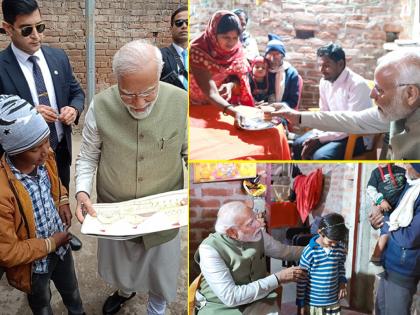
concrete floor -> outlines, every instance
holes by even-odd
[[[71,229],[71,232],[78,236],[83,242],[83,247],[81,251],[73,253],[76,271],[78,278],[80,291],[84,304],[85,310],[88,315],[98,315],[102,314],[102,305],[108,295],[112,294],[115,289],[104,282],[97,273],[96,244],[96,238],[81,235],[80,230],[80,225],[74,216]],[[177,297],[175,301],[168,305],[166,315],[176,315],[187,314],[187,252],[188,248],[187,231],[187,227],[181,228],[181,269],[178,280]],[[0,282],[0,315],[27,315],[32,314],[27,304],[26,295],[8,285],[5,275]],[[134,298],[127,302],[118,314],[123,315],[146,314],[147,295],[141,294],[137,294]],[[68,314],[58,293],[52,283],[52,299],[51,303],[54,314]],[[73,158],[77,155],[80,145],[80,134],[76,133],[73,137]],[[72,179],[69,196],[74,196],[74,183]],[[74,198],[71,197],[71,208],[74,213],[75,205]],[[74,162],[72,166],[72,171],[74,171]]]

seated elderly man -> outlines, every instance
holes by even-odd
[[[267,275],[266,262],[266,256],[281,259],[296,260],[300,257],[303,247],[287,246],[275,240],[265,232],[261,230],[261,224],[250,207],[242,202],[236,201],[227,203],[220,208],[215,227],[216,233],[209,235],[201,244],[195,258],[199,262],[203,277],[196,295],[196,306],[200,315],[222,314],[226,315],[243,314],[278,314],[279,310],[276,301],[276,295],[273,291],[283,283],[306,278],[306,271],[298,267],[293,267]]]
[[[413,49],[392,51],[379,59],[375,72],[375,86],[370,95],[375,102],[377,106],[358,112],[298,112],[282,106],[271,116],[283,116],[293,124],[326,130],[360,134],[369,133],[390,133],[390,145],[392,152],[391,159],[420,160],[420,51]]]
[[[331,43],[322,47],[317,50],[318,61],[320,70],[323,76],[320,81],[319,88],[319,105],[320,111],[360,111],[371,107],[372,103],[369,97],[370,89],[365,79],[346,66],[346,58],[345,53],[341,46],[337,44]],[[348,134],[341,132],[329,132],[313,129],[295,140],[293,144],[293,159],[298,160],[304,159],[323,160],[334,160],[343,159],[348,139]],[[371,139],[365,139],[359,138],[356,144],[355,154],[359,154],[365,151],[365,145],[370,147]]]
[[[267,60],[269,67],[268,80],[269,84],[268,91],[268,96],[266,100],[270,103],[275,102],[281,102],[292,108],[297,108],[299,97],[299,92],[298,71],[290,63],[284,60],[286,53],[285,45],[282,41],[281,37],[275,34],[268,34],[268,38],[269,40],[265,52],[265,59]]]

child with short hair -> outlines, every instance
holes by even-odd
[[[255,102],[263,102],[268,100],[268,64],[264,57],[258,56],[252,61],[251,68],[251,72],[249,75],[251,90],[253,97]]]
[[[18,289],[27,293],[28,302],[33,314],[52,314],[51,303],[50,279],[53,281],[63,300],[69,314],[85,314],[78,287],[71,250],[68,244],[71,237],[67,230],[71,223],[71,215],[67,191],[59,180],[54,154],[49,145],[49,127],[36,108],[17,96],[0,95],[0,143],[6,151],[0,162],[0,266],[4,268],[9,284]]]
[[[394,164],[379,164],[372,172],[368,183],[367,192],[368,195],[376,207],[375,212],[381,212],[384,216],[384,223],[388,222],[391,214],[397,205],[400,195],[406,185],[405,169]],[[388,230],[386,226],[382,226],[379,239],[378,240],[371,258],[371,262],[377,265],[379,265],[381,261],[381,257],[386,245],[388,236],[385,232],[385,228]]]
[[[338,301],[347,295],[347,280],[345,276],[345,270],[346,250],[340,243],[345,241],[348,231],[345,225],[344,219],[340,214],[334,213],[323,216],[319,225],[318,234],[313,237],[305,248],[301,256],[300,266],[308,270],[308,276],[306,280],[299,280],[297,284],[297,296],[296,303],[298,307],[298,314],[302,315],[307,314],[315,315],[322,314],[330,314],[334,315],[341,314],[341,307]]]

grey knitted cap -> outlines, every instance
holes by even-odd
[[[49,128],[43,117],[39,114],[34,106],[17,96],[11,95],[0,95],[0,143],[5,151],[10,155],[15,155],[28,150],[49,136]]]

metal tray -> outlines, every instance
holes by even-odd
[[[247,118],[248,119],[243,119],[239,121],[238,120],[238,125],[241,129],[253,131],[264,130],[276,127],[275,123],[271,121],[268,121],[258,118],[251,119]]]

